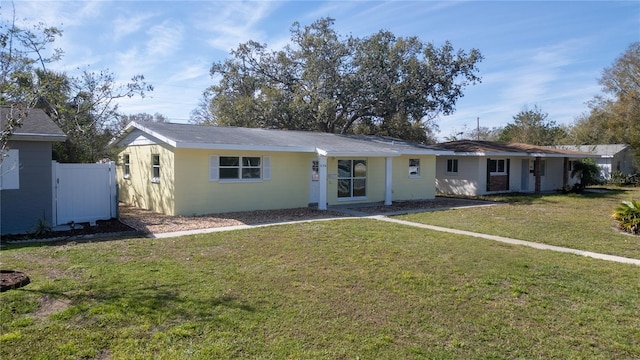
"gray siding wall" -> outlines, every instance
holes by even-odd
[[[627,147],[622,151],[614,155],[612,163],[612,172],[621,171],[624,175],[628,175],[634,173],[636,169],[634,168],[633,159],[635,152],[633,148]]]
[[[52,144],[48,142],[9,142],[9,148],[19,150],[20,175],[19,173],[20,188],[15,190],[0,190],[0,234],[27,233],[33,231],[39,220],[44,217],[50,226],[52,223]]]

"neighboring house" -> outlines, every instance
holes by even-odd
[[[51,226],[53,216],[52,161],[52,143],[64,141],[66,137],[62,131],[49,117],[45,112],[39,109],[31,109],[20,127],[16,128],[8,143],[8,150],[5,154],[0,168],[0,234],[26,233],[34,231],[39,221],[44,220]],[[10,107],[0,106],[0,128],[4,130],[10,111]]]
[[[383,202],[388,205],[397,200],[430,199],[435,198],[435,169],[436,155],[450,152],[394,139],[369,136],[351,136],[317,132],[274,130],[251,128],[205,126],[187,124],[159,123],[133,123],[127,126],[124,135],[112,141],[111,146],[119,148],[118,165],[119,199],[124,203],[170,215],[194,215],[212,213],[304,207],[315,204],[322,210],[332,205]]]
[[[436,185],[438,193],[464,195],[480,195],[509,192],[533,192],[537,193],[565,189],[576,183],[576,179],[571,179],[570,174],[573,161],[593,156],[588,153],[515,143],[506,143],[462,140],[438,144],[434,147],[444,150],[453,151],[454,155],[438,156],[436,164]]]
[[[601,169],[600,177],[606,181],[610,180],[613,173],[619,172],[626,176],[635,173],[634,160],[635,151],[630,145],[622,144],[601,144],[599,145],[563,145],[555,146],[554,148],[576,151],[591,153],[597,155],[594,158],[596,165]]]

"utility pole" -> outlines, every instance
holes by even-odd
[[[478,142],[480,139],[480,135],[479,128],[480,130],[479,121],[479,117],[477,117],[477,130],[476,135]]]

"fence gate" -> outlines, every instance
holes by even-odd
[[[115,177],[115,163],[81,164],[61,164],[54,161],[52,166],[53,192],[53,220],[56,225],[67,224],[72,221],[76,223],[85,222],[93,223],[97,220],[106,220],[117,217],[117,191]]]

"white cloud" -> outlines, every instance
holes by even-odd
[[[162,24],[154,26],[146,33],[151,37],[147,43],[147,55],[152,57],[159,56],[167,56],[179,50],[181,40],[182,40],[184,32],[184,26],[176,21],[165,20]]]
[[[113,22],[113,36],[115,41],[119,40],[124,37],[131,34],[135,33],[145,26],[147,21],[152,18],[155,14],[147,13],[140,14],[133,14],[125,16],[118,16]]]
[[[44,22],[48,26],[60,26],[69,27],[81,25],[94,18],[100,16],[102,10],[106,3],[101,1],[80,2],[60,1],[48,1],[44,2],[38,1],[16,1],[12,3],[15,7],[16,18],[19,25],[28,25],[40,22]],[[13,9],[9,6],[2,4],[2,18],[10,18],[13,14]]]
[[[256,29],[257,24],[273,11],[275,7],[279,6],[277,3],[264,1],[258,2],[216,2],[210,11],[202,10],[207,16],[200,19],[195,25],[199,28],[212,33],[209,37],[208,44],[214,48],[227,52],[232,49],[236,48],[239,44],[249,40],[264,41],[266,37],[265,33]]]
[[[177,82],[196,79],[209,78],[209,70],[212,62],[202,61],[197,62],[199,63],[194,63],[191,61],[185,64],[178,73],[174,73],[168,80],[170,82]]]

